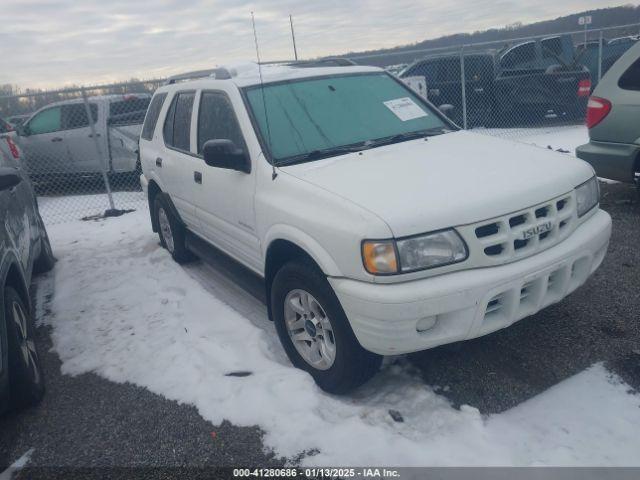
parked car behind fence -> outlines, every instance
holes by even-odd
[[[577,56],[570,36],[555,36],[526,42],[498,51],[443,54],[419,60],[403,71],[400,77],[425,76],[429,100],[438,106],[446,105],[454,107],[449,115],[460,126],[516,126],[541,120],[550,116],[578,121],[584,117],[591,81],[588,69],[577,62]],[[462,89],[462,68],[464,68],[465,85]]]
[[[87,104],[80,98],[50,104],[34,113],[24,124],[17,128],[19,143],[23,149],[25,166],[32,179],[37,183],[61,183],[78,176],[95,176],[102,173],[113,174],[136,174],[139,170],[137,145],[145,113],[149,103],[150,94],[139,95],[114,95],[90,97]],[[88,109],[91,116],[91,124],[89,120]]]

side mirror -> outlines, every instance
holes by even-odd
[[[453,105],[449,104],[443,104],[438,107],[438,108],[441,112],[442,113],[449,118],[451,118],[451,116],[455,108]]]
[[[16,134],[20,136],[25,136],[25,137],[30,135],[30,130],[28,125],[19,125],[15,127]]]
[[[14,168],[8,167],[0,167],[0,191],[4,191],[12,188],[18,185],[22,180],[18,170]]]
[[[203,155],[205,163],[210,166],[220,168],[240,171],[246,173],[251,173],[251,166],[249,157],[243,150],[235,145],[234,142],[228,139],[215,139],[206,141],[203,147]]]

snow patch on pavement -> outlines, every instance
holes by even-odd
[[[55,270],[55,292],[48,321],[52,327],[53,349],[61,356],[63,373],[71,375],[93,372],[115,382],[129,382],[179,402],[195,405],[202,416],[217,425],[225,419],[239,426],[260,426],[265,432],[264,443],[277,454],[291,458],[303,452],[318,452],[301,458],[306,465],[640,465],[637,433],[640,429],[640,396],[628,393],[629,387],[598,364],[505,413],[484,417],[475,407],[454,408],[415,374],[402,358],[388,360],[380,374],[350,397],[334,397],[321,392],[307,374],[292,367],[279,347],[273,326],[267,321],[253,322],[202,285],[188,270],[174,263],[150,229],[147,212],[135,212],[118,218],[51,226],[49,231],[58,260]],[[395,422],[389,413],[390,408],[401,413],[405,422]],[[251,371],[248,377],[224,376],[232,371]]]
[[[35,449],[31,448],[26,452],[17,460],[9,466],[9,468],[2,472],[0,472],[0,480],[11,480],[19,470],[23,469],[28,463]]]

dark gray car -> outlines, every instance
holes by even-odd
[[[578,157],[590,163],[594,168],[598,176],[625,182],[638,182],[640,175],[640,43],[636,43],[616,62],[602,79],[589,100],[587,114],[590,142],[577,148],[576,153]]]
[[[33,274],[50,270],[55,262],[45,227],[39,213],[35,195],[28,178],[12,157],[0,151],[0,412],[30,406],[39,402],[44,393],[44,385],[40,363],[33,336],[34,331],[29,293],[29,287]]]

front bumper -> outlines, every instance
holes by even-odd
[[[581,159],[586,161],[592,165],[598,176],[627,183],[631,183],[634,178],[634,171],[635,163],[639,157],[640,150],[640,146],[632,144],[601,142],[592,141],[588,143],[580,146],[576,150],[576,156]]]
[[[425,279],[395,284],[375,284],[340,278],[329,278],[358,340],[365,349],[383,355],[393,355],[418,351],[457,341],[478,337],[508,326],[517,321],[561,300],[585,282],[589,275],[599,267],[606,253],[611,232],[611,217],[605,212],[598,209],[564,241],[541,253],[506,265],[455,272]],[[426,331],[418,331],[418,323],[422,320],[425,324],[436,323]]]

